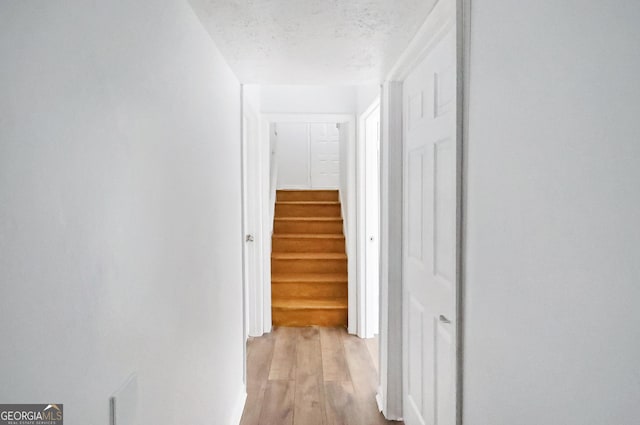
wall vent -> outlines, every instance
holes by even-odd
[[[137,376],[134,372],[114,394],[110,398],[110,425],[137,425],[137,414],[138,392]]]

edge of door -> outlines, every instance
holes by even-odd
[[[456,267],[457,271],[456,330],[457,345],[456,362],[456,424],[463,425],[464,368],[465,290],[465,271],[464,267],[466,222],[464,213],[466,206],[466,185],[467,167],[465,159],[468,151],[468,109],[471,14],[471,0],[451,0],[455,6],[454,23],[456,27],[456,63],[457,85],[456,108],[457,120],[456,124],[457,164],[456,176],[457,194],[456,222],[457,232],[456,240],[457,250]],[[403,52],[384,80],[383,86],[392,83],[402,83],[411,70],[425,58],[437,36],[438,27],[435,34],[426,19],[409,45]],[[400,368],[400,376],[395,376],[397,370],[383,370],[382,361],[380,371],[387,376],[381,376],[381,384],[377,397],[379,406],[388,419],[402,419],[402,372],[404,365]],[[384,303],[394,302],[387,293],[381,293],[380,301],[381,305],[380,348],[381,359],[397,358],[397,348],[383,343],[388,336],[382,337],[383,329],[388,332],[389,321],[403,320],[403,303],[401,295],[399,308],[392,308],[387,317],[382,317],[383,308],[389,309]],[[389,122],[389,111],[381,110],[381,128],[391,125],[386,131],[394,131],[394,124]],[[399,170],[390,170],[386,175],[399,172],[402,176],[402,164]],[[385,261],[389,266],[389,258],[381,258],[381,271]],[[381,243],[386,243],[387,255],[390,241],[383,241],[381,232]],[[399,379],[401,383],[399,387],[393,384]],[[400,360],[404,357],[400,347]],[[381,256],[384,251],[381,245]],[[388,182],[382,184],[388,187]],[[400,390],[400,394],[393,394]]]
[[[239,130],[240,136],[240,171],[241,199],[241,234],[239,236],[242,241],[242,300],[243,312],[242,316],[243,320],[242,328],[243,338],[242,342],[243,362],[243,386],[246,393],[247,375],[247,346],[248,334],[247,327],[248,325],[246,317],[248,313],[247,287],[245,243],[244,238],[246,233],[245,212],[246,208],[245,201],[246,192],[244,171],[245,165],[245,147],[244,102],[244,85],[240,84],[240,109],[239,113],[240,117],[240,126]]]
[[[457,42],[456,46],[457,76],[457,130],[458,174],[457,179],[458,197],[457,201],[458,207],[457,219],[458,235],[457,243],[458,247],[457,270],[458,279],[457,322],[457,372],[456,421],[457,425],[462,425],[464,421],[464,390],[465,318],[465,294],[466,272],[465,266],[466,250],[466,208],[467,178],[468,128],[469,94],[470,84],[469,75],[470,63],[471,17],[471,0],[456,0],[456,33]]]

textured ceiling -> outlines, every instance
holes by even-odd
[[[354,84],[380,82],[384,75],[391,67],[425,20],[437,0],[189,0],[193,8],[240,80],[245,83],[268,84]]]

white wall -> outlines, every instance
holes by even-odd
[[[356,86],[356,101],[357,115],[359,116],[365,112],[376,100],[380,98],[381,94],[381,86],[377,84],[371,84],[367,85],[362,85]]]
[[[368,114],[361,117],[361,130],[365,134],[361,134],[363,144],[361,152],[363,156],[362,172],[363,180],[359,189],[364,192],[362,197],[364,210],[359,218],[364,221],[362,228],[362,239],[365,258],[363,272],[364,284],[366,295],[365,307],[367,326],[364,330],[367,337],[372,337],[379,333],[380,253],[380,168],[379,161],[380,157],[380,103]]]
[[[640,225],[640,148],[639,137],[640,3],[634,0],[513,2],[508,0],[472,1],[469,126],[467,188],[464,423],[468,425],[584,425],[637,423],[640,416],[640,308]]]
[[[349,207],[348,203],[349,195],[349,176],[348,172],[349,156],[349,123],[339,123],[339,140],[340,172],[340,185],[339,189],[344,219],[348,217],[348,211]]]
[[[269,182],[269,192],[270,196],[269,200],[270,210],[270,222],[273,222],[278,175],[277,158],[276,154],[278,143],[277,129],[275,123],[267,123],[269,132],[269,173],[270,177]],[[272,231],[273,224],[272,223],[271,229]]]
[[[74,0],[64,2],[1,2],[0,10],[0,234],[0,398],[5,403],[63,402],[67,424],[108,424],[108,398],[133,371],[138,373],[140,424],[228,424],[242,391],[242,359],[240,163],[240,86],[186,2],[175,0],[86,2]]]
[[[277,185],[278,189],[310,189],[309,172],[309,156],[308,123],[276,123],[277,139],[277,149],[276,153],[278,168]]]
[[[243,96],[244,104],[257,113],[259,113],[261,109],[261,90],[259,85],[247,84],[243,84]]]
[[[356,88],[353,86],[306,86],[302,85],[290,86],[285,85],[275,86],[264,85],[260,87],[262,111],[264,113],[284,113],[288,114],[295,113],[307,114],[326,113],[332,114],[355,113],[356,109]]]

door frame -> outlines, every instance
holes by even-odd
[[[368,255],[367,230],[367,208],[366,185],[367,155],[366,124],[367,120],[381,105],[381,93],[358,117],[357,152],[357,182],[358,246],[357,250],[359,254],[357,260],[358,273],[357,290],[358,319],[357,334],[360,338],[370,338],[374,336],[374,320],[379,323],[379,313],[377,319],[371,317],[369,305],[370,290],[367,278],[367,259]],[[381,233],[378,229],[378,239]],[[378,296],[378,305],[381,302]],[[377,187],[380,188],[380,180]],[[378,202],[378,209],[381,207]]]
[[[403,360],[404,356],[402,336],[403,302],[402,259],[403,151],[404,141],[402,132],[403,118],[402,83],[409,74],[428,54],[449,22],[447,18],[430,14],[384,80],[382,92],[381,113],[381,231],[380,250],[381,254],[380,333],[380,386],[376,398],[380,409],[387,419],[402,420]],[[457,291],[456,324],[457,342],[456,365],[457,370],[456,421],[458,425],[463,424],[464,342],[465,249],[466,167],[465,159],[467,149],[468,121],[469,61],[471,24],[470,20],[471,0],[443,0],[451,2],[453,10],[450,18],[456,26],[456,57],[457,91],[456,98],[457,170],[456,247],[457,251],[456,266],[457,273],[456,286]]]
[[[245,130],[246,128],[244,115],[245,103],[244,87],[240,85],[240,106],[239,117],[240,123],[239,127],[240,139],[240,179],[241,195],[240,199],[241,203],[241,234],[237,236],[241,238],[242,250],[241,249],[242,266],[242,306],[243,310],[242,315],[242,334],[243,370],[243,381],[244,393],[246,396],[247,380],[247,351],[248,329],[248,322],[247,318],[248,312],[247,292],[248,293],[246,274],[246,252],[244,239],[246,230],[245,226],[246,194],[245,182],[246,178],[245,173],[245,155],[246,149]]]
[[[357,271],[356,260],[357,256],[356,203],[356,116],[348,114],[308,114],[286,113],[267,113],[261,115],[263,137],[268,137],[271,124],[286,123],[349,123],[349,133],[347,167],[348,172],[347,181],[347,199],[341,199],[343,214],[348,262],[348,333],[356,334],[358,325],[357,320]],[[271,328],[271,270],[270,266],[271,250],[270,240],[273,232],[273,218],[266,214],[266,220],[270,220],[269,233],[265,237],[269,239],[268,250],[264,251],[265,264],[269,262],[268,267],[263,267],[264,273],[262,281],[265,296],[264,303],[265,318],[268,311],[269,319],[264,325],[265,332],[269,332]],[[344,209],[345,202],[355,207],[348,209],[346,215]],[[269,205],[269,211],[273,209],[273,205]]]
[[[259,195],[264,191],[263,185],[264,179],[264,149],[262,149],[260,119],[259,114],[246,98],[243,89],[242,116],[242,198],[243,232],[243,278],[244,300],[245,339],[249,336],[259,336],[263,334],[263,312],[260,306],[265,295],[263,290],[264,262],[260,260],[264,255],[264,223],[262,219],[264,211],[264,203]],[[249,235],[253,237],[252,241],[246,240]]]

